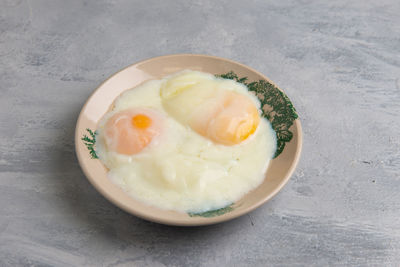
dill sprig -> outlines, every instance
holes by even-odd
[[[87,148],[88,149],[92,159],[98,159],[98,157],[94,148],[94,146],[96,142],[96,131],[94,132],[88,128],[86,129],[90,136],[85,135],[80,139],[85,142],[84,143]]]

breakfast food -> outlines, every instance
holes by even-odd
[[[210,79],[206,79],[196,72],[186,72],[171,78],[162,85],[161,94],[164,106],[168,112],[185,125],[190,125],[193,130],[205,137],[219,144],[232,145],[238,144],[244,140],[257,129],[260,118],[256,104],[250,97],[226,88],[231,87],[232,81],[219,79],[217,83],[215,78]]]
[[[105,126],[104,139],[106,145],[109,151],[112,151],[120,154],[131,155],[141,152],[148,144],[154,140],[152,139],[161,133],[162,126],[162,121],[160,117],[156,112],[149,109],[137,108],[133,108],[116,113],[110,118],[108,120]]]
[[[196,71],[185,70],[159,80],[152,80],[125,92],[117,98],[111,111],[105,114],[98,126],[98,137],[96,145],[97,154],[108,170],[109,178],[135,199],[160,208],[186,212],[201,212],[222,208],[236,201],[263,181],[267,167],[276,150],[276,138],[269,122],[260,116],[260,104],[257,98],[249,92],[245,86],[234,81],[214,77],[210,74]]]

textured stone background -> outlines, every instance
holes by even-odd
[[[296,0],[264,1],[170,1],[154,0],[148,1],[112,0],[108,1],[0,0],[0,266],[299,266],[400,266],[400,2],[396,0],[322,1]],[[143,59],[171,53],[204,53],[228,58],[244,63],[264,73],[284,89],[297,107],[303,124],[304,136],[303,154],[296,172],[285,188],[270,202],[248,215],[227,223],[207,227],[191,228],[168,227],[147,222],[125,213],[105,200],[86,180],[75,158],[73,133],[78,113],[90,93],[107,77],[127,65]]]

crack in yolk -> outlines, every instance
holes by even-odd
[[[141,114],[139,114],[132,117],[132,121],[131,122],[134,127],[140,129],[145,129],[151,126],[152,122],[152,121],[148,116]]]

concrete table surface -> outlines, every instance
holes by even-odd
[[[112,0],[108,1],[0,0],[0,266],[400,266],[400,2],[396,0],[322,1],[303,0],[259,1],[166,1],[158,0],[142,1]],[[275,198],[252,213],[227,223],[204,227],[189,228],[169,227],[141,220],[122,211],[108,202],[88,183],[77,162],[74,149],[74,128],[79,111],[89,95],[105,78],[129,64],[151,57],[174,53],[194,53],[216,55],[244,63],[264,73],[285,90],[298,110],[303,125],[304,137],[303,153],[298,168],[289,183]]]

